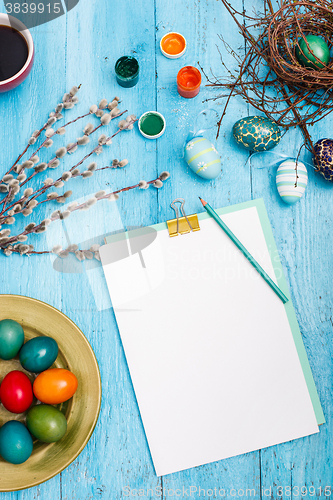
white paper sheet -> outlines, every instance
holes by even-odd
[[[284,307],[281,301],[230,240],[211,218],[200,222],[201,231],[171,238],[167,230],[157,231],[155,240],[147,246],[136,237],[136,247],[144,249],[124,258],[116,244],[109,244],[100,250],[108,286],[153,461],[157,475],[163,475],[277,444],[318,432],[316,419]],[[256,206],[222,216],[225,222],[274,280],[274,272]],[[130,244],[124,241],[128,248],[131,254]],[[115,262],[109,263],[111,255]]]

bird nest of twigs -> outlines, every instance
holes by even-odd
[[[303,1],[296,3],[287,3],[282,5],[277,12],[273,14],[267,26],[267,62],[272,70],[281,81],[286,83],[296,93],[301,91],[301,96],[307,99],[309,104],[313,103],[332,109],[330,101],[333,84],[333,61],[326,66],[316,56],[311,49],[305,37],[309,34],[314,34],[321,37],[331,49],[333,30],[333,17],[332,6],[328,7],[328,3],[324,2]],[[312,67],[302,66],[297,57],[297,48],[300,53],[305,55],[300,46],[300,40],[304,40],[308,50],[316,62]]]
[[[239,12],[225,0],[221,0],[224,5],[237,24],[246,42],[246,57],[239,55],[221,38],[226,48],[237,60],[239,70],[237,74],[233,74],[226,65],[221,54],[222,64],[228,72],[228,77],[207,76],[208,86],[226,88],[229,92],[213,98],[227,97],[223,113],[219,123],[220,127],[231,96],[235,94],[241,95],[246,101],[280,126],[287,128],[300,126],[305,138],[305,146],[314,154],[314,148],[306,126],[315,123],[332,111],[333,87],[333,61],[323,65],[312,51],[306,38],[310,33],[323,38],[330,49],[332,47],[333,33],[333,16],[331,0],[302,0],[298,1],[280,0],[275,9],[270,0],[263,2],[264,12],[250,15],[246,12]],[[312,67],[303,66],[297,57],[297,51],[304,54],[300,45],[302,39],[311,55],[316,59]]]

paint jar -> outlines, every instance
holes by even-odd
[[[141,115],[139,119],[138,124],[139,130],[144,137],[150,139],[156,139],[161,136],[164,132],[166,127],[166,122],[164,116],[160,113],[156,111],[149,111]]]
[[[115,65],[115,70],[117,83],[121,86],[127,88],[134,87],[138,83],[139,77],[139,63],[134,57],[130,56],[121,56],[117,61]]]
[[[188,98],[192,98],[196,96],[200,91],[201,79],[201,75],[200,71],[196,68],[192,66],[185,66],[178,72],[177,79],[177,85],[178,93],[183,97]]]
[[[186,40],[184,36],[179,33],[175,32],[166,33],[162,38],[160,42],[160,47],[162,54],[166,57],[170,59],[175,59],[181,57],[185,53],[186,49]]]

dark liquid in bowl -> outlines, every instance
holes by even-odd
[[[4,81],[14,76],[22,69],[26,62],[28,57],[28,47],[25,39],[18,30],[6,26],[0,25],[0,81]]]

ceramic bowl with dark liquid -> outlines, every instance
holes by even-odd
[[[21,21],[14,17],[7,14],[0,13],[0,93],[9,91],[21,84],[26,79],[30,72],[33,64],[34,56],[34,46],[32,37],[28,29]]]

